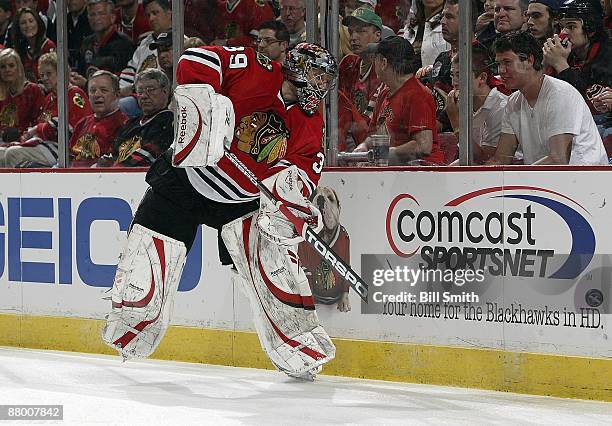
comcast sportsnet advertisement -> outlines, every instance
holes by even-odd
[[[367,302],[353,295],[352,306],[361,316],[386,322],[390,336],[395,328],[401,333],[418,334],[432,333],[464,335],[475,333],[468,342],[483,341],[475,336],[478,330],[498,342],[508,333],[516,333],[517,340],[540,333],[561,338],[574,334],[579,338],[603,340],[609,315],[612,277],[611,237],[609,220],[611,193],[589,172],[540,173],[536,172],[385,172],[341,175],[332,173],[323,177],[324,184],[334,189],[342,206],[340,220],[350,237],[350,262],[369,286]]]

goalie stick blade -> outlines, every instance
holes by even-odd
[[[260,181],[256,177],[226,146],[225,149],[225,156],[268,198],[276,202],[278,208],[295,227],[307,243],[313,247],[318,254],[332,265],[333,269],[349,282],[350,286],[354,289],[363,301],[367,304],[368,286],[366,282],[345,262],[335,253],[331,247],[326,243],[308,226],[306,222],[292,213],[282,202],[278,200],[266,186]]]

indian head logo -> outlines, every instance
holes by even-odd
[[[289,133],[283,120],[275,113],[257,111],[248,116],[242,117],[235,131],[235,136],[238,142],[238,149],[251,155],[255,161],[271,164],[283,158],[286,152]]]
[[[115,164],[122,163],[138,149],[141,148],[142,136],[135,136],[121,143],[118,150],[118,156],[117,160]]]
[[[17,108],[14,103],[10,103],[4,107],[0,111],[0,126],[7,127],[16,127],[18,123],[17,114]]]
[[[80,137],[79,137],[72,149],[74,155],[76,160],[81,160],[91,158],[100,158],[100,147],[95,136],[89,133],[87,133]]]

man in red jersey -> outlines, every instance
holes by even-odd
[[[172,152],[168,151],[154,163],[147,174],[146,180],[151,186],[138,207],[118,269],[112,293],[113,308],[103,333],[104,340],[127,357],[150,355],[159,343],[168,324],[173,295],[177,288],[186,253],[193,243],[198,225],[203,224],[223,232],[219,242],[219,253],[222,264],[235,264],[239,276],[238,280],[250,297],[260,340],[276,367],[290,375],[313,377],[320,366],[334,357],[335,350],[330,339],[318,324],[306,278],[299,276],[296,245],[299,239],[293,226],[278,215],[278,209],[263,197],[259,213],[259,190],[224,156],[214,166],[179,168],[172,166]],[[319,218],[318,211],[306,198],[316,186],[324,161],[322,150],[323,121],[318,111],[319,105],[337,74],[337,67],[332,55],[320,46],[305,44],[296,47],[289,55],[284,74],[281,65],[249,48],[210,46],[188,49],[182,55],[177,68],[177,83],[187,91],[191,85],[207,85],[218,94],[230,99],[235,116],[233,138],[229,148],[233,154],[302,216]],[[296,101],[299,106],[286,109],[281,96],[281,88],[288,101]],[[156,284],[155,273],[161,267],[162,285]],[[270,290],[284,288],[273,296]],[[256,254],[258,267],[252,266]]]
[[[389,164],[402,165],[419,158],[426,165],[442,164],[444,157],[439,145],[436,120],[436,107],[430,92],[421,84],[414,74],[418,67],[413,48],[407,40],[401,37],[390,37],[380,42],[376,48],[375,65],[377,74],[383,84],[377,97],[373,115],[370,125],[370,135],[384,126],[390,137]],[[356,151],[366,151],[371,148],[369,137],[354,150]]]
[[[88,86],[88,93],[93,113],[83,118],[77,123],[70,139],[71,167],[88,167],[96,163],[101,156],[111,152],[113,141],[121,127],[126,123],[127,117],[118,109],[119,89],[119,80],[117,76],[108,71],[102,70],[95,72],[90,78]]]

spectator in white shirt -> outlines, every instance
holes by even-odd
[[[542,68],[543,52],[534,36],[526,32],[512,32],[499,37],[494,46],[500,76],[508,88],[518,90],[509,97],[502,125],[502,134],[494,157],[490,160],[490,164],[507,164],[511,161],[518,146],[521,145],[525,164],[539,164],[601,165],[608,164],[606,153],[600,136],[589,109],[581,94],[570,84],[543,74]]]

